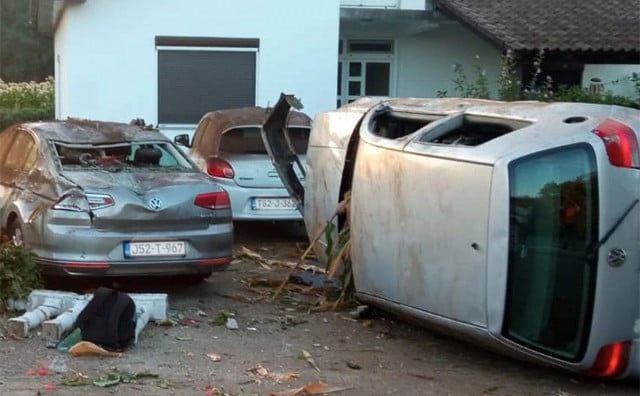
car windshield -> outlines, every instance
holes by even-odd
[[[268,155],[261,135],[261,128],[257,127],[244,127],[242,128],[235,128],[224,133],[221,138],[219,150],[220,152],[232,154],[261,154]],[[309,137],[310,129],[301,127],[289,127],[288,130],[290,139],[296,154],[302,155],[306,153]]]
[[[193,172],[197,171],[181,152],[175,146],[168,142],[126,142],[110,144],[71,144],[54,142],[55,154],[63,170],[70,171],[102,169],[108,171],[183,171]]]

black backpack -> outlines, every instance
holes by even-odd
[[[135,336],[135,323],[134,318],[136,309],[134,301],[126,293],[103,287],[98,287],[92,298],[81,312],[76,320],[76,325],[81,331],[82,339],[101,346],[109,350],[123,350]]]

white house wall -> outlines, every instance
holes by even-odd
[[[309,115],[335,108],[339,19],[339,0],[323,0],[310,6],[309,2],[296,0],[182,0],[88,0],[83,3],[67,7],[55,35],[56,67],[56,81],[61,84],[56,100],[57,117],[64,118],[68,116],[129,122],[132,118],[144,118],[147,123],[156,124],[158,116],[156,36],[256,38],[260,40],[256,69],[256,105],[273,105],[281,92],[296,94],[301,99]]]
[[[587,64],[584,68],[582,82],[583,87],[589,87],[592,78],[599,78],[603,84],[604,90],[610,91],[614,94],[633,98],[637,98],[640,93],[637,92],[635,82],[630,79],[635,72],[640,79],[640,64],[630,65],[602,64]]]
[[[425,21],[421,23],[406,24],[402,26],[391,24],[385,28],[375,24],[356,27],[352,25],[341,30],[342,40],[357,39],[381,39],[394,40],[395,51],[393,66],[393,82],[391,86],[395,88],[391,95],[403,97],[435,97],[438,91],[446,91],[448,97],[456,96],[453,80],[456,76],[453,70],[452,64],[460,64],[470,81],[475,81],[477,74],[474,68],[475,57],[485,72],[494,99],[497,91],[497,78],[499,74],[501,54],[499,50],[470,30],[455,21]]]

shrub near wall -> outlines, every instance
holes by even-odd
[[[54,118],[54,79],[50,77],[43,82],[34,82],[6,83],[0,79],[0,130],[4,130],[7,127],[15,123],[25,121],[47,120]]]

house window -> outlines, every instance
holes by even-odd
[[[192,37],[156,37],[156,45],[158,56],[158,123],[163,124],[197,124],[202,116],[210,111],[255,105],[256,89],[256,68],[259,39],[208,38]]]

